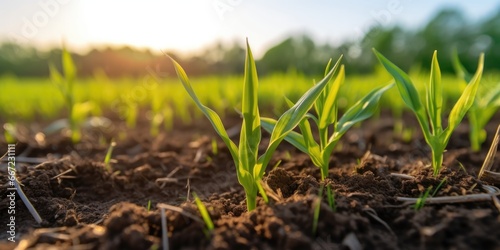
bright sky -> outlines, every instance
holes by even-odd
[[[16,0],[14,1],[0,1],[0,40],[7,40],[24,44],[32,44],[43,47],[60,46],[63,41],[71,48],[84,51],[93,45],[109,44],[151,48],[155,51],[175,49],[185,52],[198,49],[217,40],[244,42],[245,37],[249,38],[250,43],[257,56],[261,55],[268,47],[294,32],[305,32],[321,43],[327,42],[339,43],[345,39],[359,37],[371,26],[377,23],[392,25],[398,23],[411,27],[419,27],[443,7],[450,6],[458,7],[472,20],[485,18],[499,10],[500,4],[499,0],[483,0],[479,5],[477,1],[461,0],[437,0],[433,1],[401,0],[354,0],[350,1],[328,0],[305,1],[301,0],[176,0],[164,0],[160,1],[148,0],[135,1],[129,0]]]

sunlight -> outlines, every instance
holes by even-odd
[[[138,47],[148,47],[156,50],[174,48],[184,51],[195,49],[201,44],[210,42],[218,37],[219,29],[219,21],[210,4],[205,1],[201,1],[195,5],[190,1],[165,1],[161,2],[146,0],[139,3],[130,1],[114,2],[92,0],[79,2],[80,28],[74,37],[79,37],[99,43],[118,45],[130,45]]]

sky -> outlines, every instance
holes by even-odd
[[[500,9],[500,1],[484,0],[478,5],[477,1],[461,0],[436,0],[432,1],[402,0],[354,0],[350,1],[328,0],[305,1],[297,0],[186,0],[182,1],[164,0],[160,1],[150,0],[133,1],[129,0],[17,0],[13,1],[0,1],[0,41],[9,41],[21,44],[29,44],[42,48],[59,47],[64,43],[69,48],[83,53],[92,46],[115,45],[127,45],[140,48],[148,48],[156,52],[163,50],[177,50],[185,53],[198,50],[217,41],[228,43],[235,41],[243,44],[247,37],[257,57],[268,48],[291,34],[300,32],[310,35],[319,43],[339,44],[343,41],[360,37],[372,26],[377,24],[388,25],[400,24],[412,28],[421,27],[443,7],[454,7],[462,10],[471,21],[486,18]]]

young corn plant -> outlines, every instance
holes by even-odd
[[[111,159],[113,150],[116,145],[116,142],[112,139],[106,154],[105,157],[104,162],[105,168],[108,172],[112,172],[111,163]]]
[[[407,74],[374,49],[373,50],[376,56],[380,62],[393,77],[396,83],[401,96],[407,107],[411,109],[416,116],[422,130],[426,143],[430,146],[432,154],[432,165],[435,176],[438,175],[442,167],[443,159],[443,154],[453,131],[458,126],[469,109],[473,104],[482,74],[483,68],[484,55],[481,54],[476,72],[465,89],[457,102],[452,109],[448,119],[448,126],[443,129],[442,119],[443,93],[441,81],[441,74],[437,56],[437,51],[434,52],[431,67],[430,80],[427,86],[425,107],[421,102],[419,95],[414,85]]]
[[[252,211],[256,206],[256,200],[257,194],[260,190],[261,195],[265,196],[260,182],[265,172],[267,166],[274,152],[283,139],[302,121],[307,112],[314,104],[316,100],[336,71],[340,62],[340,57],[337,63],[320,82],[311,88],[300,98],[298,102],[285,112],[282,115],[276,123],[272,131],[269,145],[262,155],[258,156],[258,149],[261,139],[261,122],[258,105],[258,78],[255,64],[251,50],[247,40],[247,47],[243,88],[242,97],[242,112],[243,120],[240,135],[240,140],[238,146],[230,139],[220,117],[216,112],[202,104],[195,92],[184,70],[174,59],[170,58],[174,65],[177,74],[185,89],[198,107],[209,120],[216,131],[228,148],[235,164],[238,180],[245,190],[248,211]]]
[[[339,89],[345,78],[344,66],[342,65],[337,76],[334,81],[328,83],[327,87],[323,91],[314,104],[314,106],[317,116],[309,113],[299,122],[300,133],[294,131],[289,133],[284,139],[303,152],[309,155],[314,165],[320,168],[321,174],[321,179],[324,180],[328,175],[330,157],[335,147],[343,135],[355,124],[368,118],[373,115],[377,108],[381,95],[386,91],[392,87],[394,83],[389,84],[385,86],[375,88],[345,112],[341,118],[337,119],[338,110],[337,101],[337,97]],[[270,132],[274,129],[278,121],[271,118],[262,118],[263,128]],[[318,129],[319,139],[319,143],[315,141],[309,120],[310,119],[315,122]],[[330,134],[330,128],[333,124],[333,130]],[[326,71],[331,66],[329,62]],[[291,106],[292,104],[288,99],[287,101]]]
[[[207,236],[212,232],[214,228],[214,224],[206,207],[196,193],[193,192],[192,194],[195,200],[196,205],[204,221],[206,226],[205,233]]]
[[[438,185],[432,194],[432,196],[430,193],[432,189],[432,186],[428,187],[425,191],[426,192],[422,193],[414,205],[413,208],[417,211],[421,210],[425,205],[426,202],[428,198],[433,197],[437,194],[439,190],[447,180],[446,177],[438,184]]]
[[[469,136],[472,151],[477,152],[481,151],[481,146],[486,139],[486,130],[484,129],[487,124],[500,107],[500,85],[492,86],[484,87],[482,92],[480,87],[478,95],[475,100],[468,113],[468,119],[470,126],[470,131]],[[461,63],[457,53],[455,52],[453,56],[453,65],[459,78],[464,80],[466,83],[471,81],[472,76]]]
[[[60,73],[53,64],[49,64],[50,76],[52,81],[59,89],[63,96],[65,101],[68,108],[68,119],[70,134],[73,143],[80,141],[81,136],[78,124],[75,120],[75,106],[76,106],[73,88],[76,75],[76,68],[69,52],[63,47],[62,56],[62,64],[63,72],[64,76]]]

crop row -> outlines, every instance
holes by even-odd
[[[393,82],[382,86],[373,88],[345,111],[339,119],[338,96],[339,90],[345,79],[344,65],[340,65],[342,57],[331,67],[331,60],[326,67],[324,78],[317,82],[304,93],[295,103],[286,98],[289,109],[282,113],[277,120],[261,117],[259,109],[259,98],[258,93],[259,83],[256,67],[250,47],[247,42],[247,51],[241,103],[241,115],[243,120],[238,145],[230,139],[219,115],[200,100],[183,68],[172,58],[177,74],[185,89],[196,105],[208,119],[229,150],[234,161],[239,182],[244,188],[247,200],[248,211],[255,209],[257,193],[261,193],[266,201],[266,195],[261,183],[268,164],[274,152],[284,139],[301,151],[309,155],[311,160],[321,171],[322,181],[327,177],[330,158],[334,148],[341,138],[353,125],[369,118],[375,113],[381,96],[395,85],[403,102],[415,115],[422,130],[425,140],[430,147],[432,154],[431,164],[434,170],[434,175],[438,175],[442,167],[444,152],[451,136],[472,106],[479,113],[483,112],[475,100],[483,72],[484,62],[484,54],[480,56],[476,72],[472,77],[467,73],[456,57],[455,63],[462,81],[469,81],[452,109],[445,124],[442,119],[444,100],[442,78],[436,51],[432,59],[430,77],[425,93],[424,105],[415,86],[407,74],[374,49],[376,57],[393,78]],[[262,135],[261,127],[271,134],[267,148],[260,156],[258,151]],[[311,122],[315,124],[317,131],[313,132]],[[314,134],[319,135],[319,143],[315,139]],[[493,92],[495,100],[500,94]],[[298,126],[300,131],[293,131]]]
[[[128,107],[135,107],[148,109],[154,112],[169,112],[164,110],[169,109],[175,114],[181,116],[183,112],[193,106],[185,92],[173,76],[167,76],[161,73],[161,69],[156,72],[145,69],[145,77],[137,79],[132,78],[110,79],[102,72],[96,72],[92,78],[80,79],[75,79],[74,94],[77,103],[92,103],[93,109],[93,114],[98,114],[105,110],[111,110],[117,112],[125,119],[129,112]],[[37,115],[47,119],[59,118],[61,112],[65,107],[64,99],[50,79],[38,78],[21,78],[5,75],[0,78],[0,116],[3,121],[32,121]],[[283,95],[294,101],[312,85],[312,78],[292,70],[286,74],[272,74],[260,78],[259,97],[263,106],[268,107],[276,107],[273,112],[281,112],[285,106]],[[240,105],[241,88],[242,76],[210,76],[190,79],[198,91],[199,98],[219,112],[230,110]],[[349,75],[349,63],[347,63],[345,85],[339,91],[339,109],[343,110],[374,87],[381,86],[392,78],[380,65],[372,75]],[[457,77],[453,75],[443,75],[443,95],[445,99],[443,108],[445,112],[451,109],[449,100],[457,100],[466,84],[457,84]],[[396,116],[406,109],[398,97],[397,90],[391,89],[381,98],[381,107],[393,110]],[[425,85],[428,79],[426,68],[415,67],[408,72],[421,96],[425,91]],[[500,75],[486,71],[478,92],[489,91],[500,81]],[[198,111],[193,115],[200,115]]]
[[[470,137],[473,149],[478,150],[485,137],[483,128],[500,107],[500,87],[494,84],[481,87],[483,73],[484,55],[480,55],[475,73],[471,74],[462,66],[458,58],[454,59],[458,77],[442,78],[436,51],[433,55],[427,80],[422,80],[422,74],[410,76],[374,49],[374,54],[379,61],[382,69],[376,77],[346,81],[346,68],[342,63],[342,56],[334,63],[330,60],[321,79],[308,84],[297,82],[305,80],[303,75],[272,76],[260,83],[250,46],[247,44],[244,76],[228,78],[205,78],[204,84],[191,82],[181,65],[171,58],[181,85],[152,73],[123,93],[124,85],[117,86],[101,75],[97,83],[76,83],[76,68],[69,54],[63,50],[62,62],[62,72],[50,65],[51,82],[59,91],[59,97],[54,96],[53,90],[46,88],[39,89],[38,94],[25,92],[24,105],[8,95],[2,95],[6,100],[1,107],[8,122],[4,124],[5,139],[15,140],[16,132],[12,120],[18,114],[34,116],[33,110],[39,110],[41,114],[54,115],[59,109],[58,104],[66,108],[67,116],[64,125],[74,144],[80,141],[81,125],[89,115],[101,116],[104,109],[110,109],[122,116],[130,127],[134,127],[140,107],[149,107],[149,116],[153,129],[163,123],[170,129],[169,121],[178,118],[188,123],[195,119],[194,114],[203,114],[211,123],[231,154],[239,181],[245,192],[248,211],[255,209],[258,193],[267,201],[267,195],[262,180],[274,152],[282,142],[286,141],[309,156],[313,164],[320,169],[322,182],[328,177],[330,157],[341,138],[353,126],[377,114],[380,104],[390,108],[397,119],[405,110],[411,111],[418,122],[425,140],[431,150],[431,164],[434,170],[434,175],[438,175],[442,167],[444,153],[453,132],[468,114],[471,130]],[[232,140],[225,129],[222,117],[234,107],[243,119],[238,143]],[[264,130],[270,133],[269,143],[265,151],[259,150]],[[9,90],[26,88],[12,79],[3,85]],[[334,193],[327,185],[328,204],[334,209]],[[114,143],[112,141],[105,162],[108,169]],[[23,83],[36,89],[48,85]],[[203,214],[206,225],[211,224],[206,210]],[[263,115],[272,117],[261,116],[261,107],[271,107]],[[203,211],[203,204],[196,198],[198,207]],[[46,104],[41,110],[33,106]],[[202,112],[191,113],[194,107]],[[243,84],[234,84],[239,79]]]

